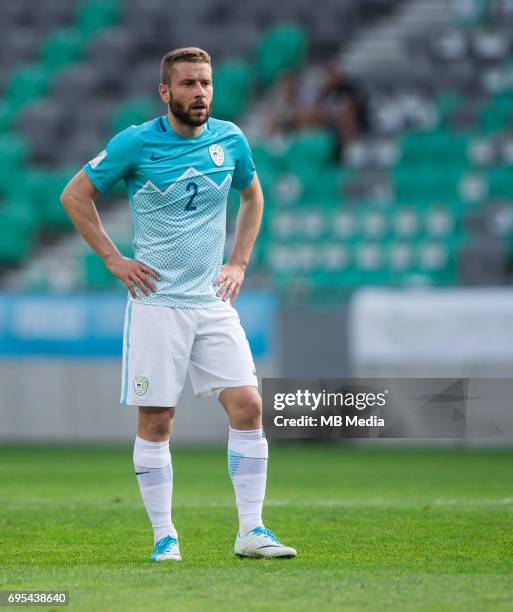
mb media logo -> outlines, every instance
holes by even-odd
[[[147,392],[149,386],[149,382],[147,378],[143,376],[137,376],[134,380],[134,390],[137,395],[142,396]]]

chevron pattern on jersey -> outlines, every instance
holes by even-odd
[[[226,233],[226,204],[232,176],[228,174],[219,186],[207,176],[191,167],[163,192],[149,181],[135,194],[132,201],[134,224],[134,257],[156,270],[162,278],[157,283],[157,292],[145,297],[138,289],[138,302],[155,304],[181,308],[205,308],[221,301],[216,295],[213,283],[222,265]]]

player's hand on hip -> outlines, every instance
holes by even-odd
[[[107,267],[111,273],[122,281],[127,286],[133,298],[137,298],[136,289],[138,286],[145,296],[149,295],[150,291],[156,292],[157,288],[150,277],[160,281],[160,276],[152,269],[141,262],[130,258],[120,255],[105,262]]]
[[[214,280],[214,286],[222,285],[218,290],[216,295],[220,297],[225,301],[229,298],[231,303],[233,304],[237,297],[244,279],[244,267],[238,264],[228,263],[222,266],[219,276]]]

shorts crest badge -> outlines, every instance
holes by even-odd
[[[137,395],[142,396],[147,392],[149,386],[149,382],[147,378],[143,376],[136,376],[134,379],[134,390]]]

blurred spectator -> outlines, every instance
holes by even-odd
[[[338,140],[338,148],[341,156],[344,147],[358,138],[368,127],[368,110],[365,95],[356,82],[345,74],[339,64],[333,60],[328,60],[324,65],[316,102],[316,106],[321,112],[321,124],[334,130]]]
[[[342,157],[343,148],[359,137],[368,128],[368,112],[366,99],[358,85],[344,73],[335,60],[329,60],[316,71],[312,71],[307,74],[296,72],[287,72],[282,74],[277,81],[269,98],[269,109],[270,115],[268,126],[270,135],[284,135],[302,129],[325,127],[333,130],[337,138],[337,151]]]
[[[271,93],[269,100],[270,115],[268,124],[270,135],[287,134],[317,124],[316,119],[311,110],[317,89],[314,84],[313,91],[310,83],[300,72],[286,71],[280,75]]]

